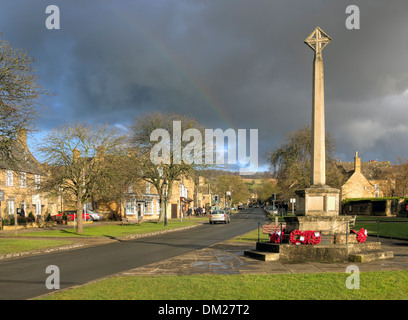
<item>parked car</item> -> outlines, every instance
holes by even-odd
[[[91,220],[93,221],[97,221],[102,220],[103,216],[103,214],[90,210],[86,210],[86,213],[89,214]]]
[[[219,210],[212,212],[209,217],[209,221],[211,225],[212,224],[218,222],[224,222],[225,224],[230,223],[230,215],[224,210]]]
[[[269,214],[276,215],[278,214],[278,208],[276,207],[271,206],[267,206],[264,208]]]
[[[66,213],[67,216],[67,221],[74,221],[74,219],[77,220],[77,211],[75,210],[71,211],[65,211],[57,215],[56,214],[57,219],[62,219]],[[83,220],[88,221],[90,220],[90,216],[87,212],[86,216],[83,212],[82,216]]]
[[[231,214],[231,208],[227,208],[229,207],[225,208],[224,207],[224,211],[226,211],[230,216]]]
[[[243,210],[244,208],[244,206],[242,205],[238,205],[238,210]]]

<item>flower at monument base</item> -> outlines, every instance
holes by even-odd
[[[319,244],[321,240],[321,236],[320,232],[313,231],[309,230],[307,230],[303,232],[299,230],[295,230],[290,233],[289,239],[291,243],[298,245],[300,244],[313,245]]]
[[[356,234],[356,238],[359,243],[362,243],[366,241],[367,237],[367,230],[363,228],[361,228],[357,233],[355,230],[351,230],[351,234],[352,233]]]
[[[276,243],[281,243],[283,239],[284,235],[285,228],[284,230],[283,228],[282,232],[282,234],[280,230],[275,231],[270,235],[269,242]]]

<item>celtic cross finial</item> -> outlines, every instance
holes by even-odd
[[[314,31],[306,38],[305,43],[310,47],[318,54],[324,49],[331,40],[331,39],[323,30],[318,27],[316,27]]]

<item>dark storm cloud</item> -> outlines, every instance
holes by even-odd
[[[56,94],[43,100],[47,107],[39,124],[44,130],[71,119],[124,125],[141,113],[158,110],[187,114],[196,118],[209,128],[259,129],[260,161],[264,152],[281,143],[285,134],[310,123],[311,113],[313,52],[302,42],[318,25],[334,39],[324,50],[327,130],[333,134],[337,142],[338,156],[350,161],[356,149],[361,150],[363,156],[394,161],[399,154],[408,158],[408,144],[404,138],[408,130],[406,119],[408,79],[408,65],[406,61],[408,45],[407,1],[318,1],[290,0],[272,1],[250,0],[192,1],[52,1],[61,9],[61,30],[47,30],[44,24],[47,1],[18,0],[14,1],[1,1],[0,26],[4,38],[27,50],[39,61],[37,69],[44,87]],[[358,5],[361,13],[361,30],[348,30],[345,26],[345,7],[350,4]]]

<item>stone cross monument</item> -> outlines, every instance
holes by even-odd
[[[245,255],[266,261],[279,259],[284,262],[301,262],[316,261],[323,262],[352,261],[361,262],[373,259],[392,257],[392,252],[381,252],[381,243],[377,242],[365,243],[359,243],[356,237],[349,237],[350,232],[349,227],[352,217],[345,215],[340,215],[339,190],[326,185],[325,168],[326,157],[325,152],[325,128],[324,83],[322,51],[332,39],[318,27],[314,30],[304,42],[314,50],[313,85],[312,131],[313,145],[311,184],[309,188],[296,191],[296,216],[284,216],[286,226],[284,230],[284,237],[277,243],[270,241],[258,241],[255,251],[244,251]],[[291,240],[291,233],[294,229],[302,232],[309,231],[321,235],[320,243],[315,245],[294,245]]]
[[[340,190],[331,187],[326,184],[326,163],[325,140],[325,115],[324,92],[324,78],[322,52],[332,39],[321,29],[317,26],[314,31],[306,38],[305,43],[314,50],[313,81],[312,122],[312,143],[313,147],[312,160],[311,186],[305,189],[296,191],[297,200],[296,215],[298,217],[293,218],[289,217],[285,219],[289,228],[288,233],[291,229],[308,230],[318,230],[330,234],[340,233],[345,234],[346,222],[350,218],[342,216],[339,216],[340,206],[339,200]]]
[[[313,74],[313,96],[312,129],[312,145],[313,149],[312,158],[312,166],[311,185],[318,185],[322,186],[326,184],[325,145],[325,123],[324,100],[324,79],[323,66],[322,51],[332,39],[318,27],[309,35],[305,41],[315,52]]]

